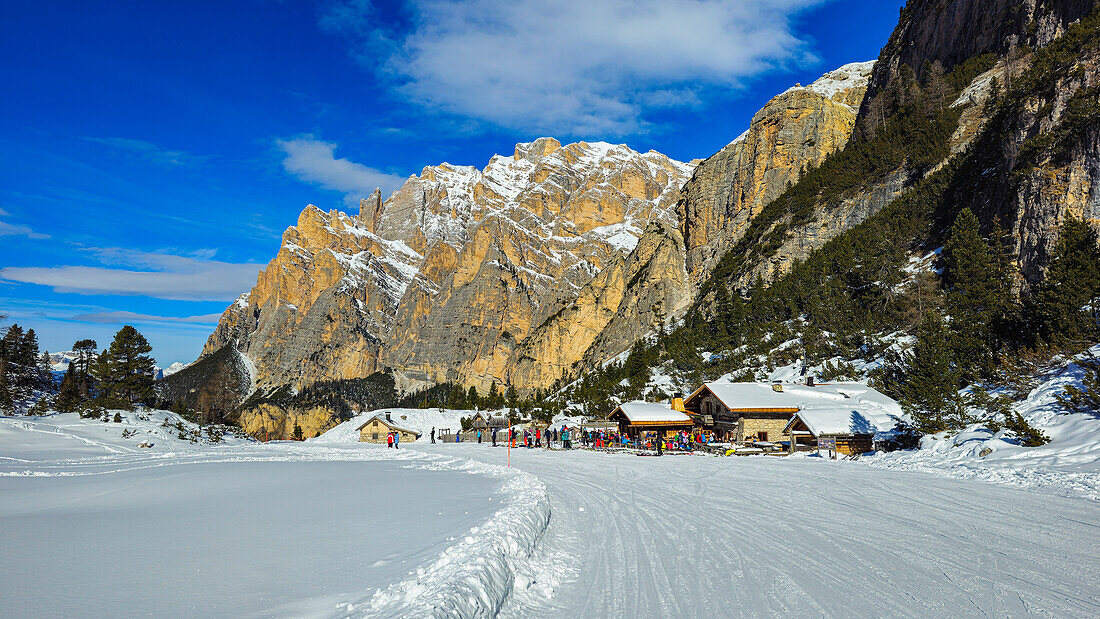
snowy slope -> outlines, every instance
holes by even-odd
[[[30,416],[0,417],[0,452],[4,457],[0,461],[36,461],[47,459],[123,454],[195,451],[210,446],[209,434],[203,432],[195,425],[168,411],[157,410],[143,413],[125,411],[108,411],[111,418],[118,412],[121,423],[105,422],[95,419],[82,419],[75,413],[55,413],[39,417]],[[249,441],[226,434],[220,445],[238,445]],[[138,447],[142,442],[153,444],[150,448]],[[187,438],[180,439],[180,427]],[[190,441],[193,435],[197,441]]]
[[[1100,585],[1094,569],[1100,560],[1100,540],[1095,525],[1095,502],[1034,493],[970,480],[947,479],[916,472],[873,469],[858,463],[807,458],[675,456],[657,458],[583,451],[565,452],[517,449],[511,451],[511,466],[533,474],[548,488],[552,519],[533,558],[536,584],[514,591],[500,616],[656,617],[801,616],[1015,616],[1019,615],[1094,616],[1100,611]],[[489,462],[502,462],[502,451],[468,444],[435,446],[441,450]]]
[[[1049,444],[1036,447],[1025,447],[1017,444],[1011,434],[1004,431],[994,434],[978,424],[956,435],[944,433],[924,438],[920,450],[879,454],[863,460],[876,467],[917,470],[955,477],[974,478],[1015,485],[1045,488],[1072,496],[1081,496],[1100,501],[1100,414],[1066,413],[1055,400],[1070,384],[1080,386],[1083,372],[1079,365],[1070,364],[1065,368],[1052,374],[1013,408],[1052,439]],[[1093,354],[1100,354],[1100,344],[1091,349]],[[980,456],[984,449],[992,450],[985,456]]]
[[[421,617],[426,616],[909,616],[1014,615],[1095,616],[1100,613],[1100,538],[1094,525],[1097,502],[906,470],[883,470],[852,462],[805,458],[678,456],[650,458],[596,452],[491,448],[487,445],[417,443],[399,451],[375,445],[317,441],[213,446],[181,442],[175,451],[140,450],[100,427],[116,425],[56,415],[42,419],[0,418],[0,544],[13,575],[64,573],[64,578],[36,578],[33,586],[0,587],[0,607],[13,616],[48,615],[116,616],[137,614]]]
[[[170,413],[159,411],[118,424],[60,414],[37,418],[0,418],[0,541],[5,550],[5,566],[22,574],[67,573],[66,578],[38,578],[33,587],[0,587],[0,607],[10,616],[67,615],[77,607],[81,616],[160,615],[229,616],[425,616],[441,609],[460,616],[493,615],[523,576],[518,567],[536,545],[550,516],[544,487],[535,477],[502,466],[411,450],[389,450],[376,445],[320,445],[229,440],[217,446],[178,440],[162,423],[188,425]],[[153,449],[136,448],[138,439],[155,441]],[[139,430],[137,437],[120,437],[120,429]],[[103,566],[111,566],[108,580],[101,578]]]

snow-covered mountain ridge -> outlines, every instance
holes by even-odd
[[[421,380],[462,382],[484,388],[509,383],[521,342],[536,327],[577,297],[583,287],[610,265],[618,265],[637,248],[651,225],[654,234],[673,229],[679,189],[695,167],[654,152],[639,153],[624,145],[580,142],[563,146],[554,138],[542,138],[517,145],[510,156],[496,155],[482,169],[445,163],[425,168],[384,201],[378,192],[361,202],[358,215],[306,206],[295,225],[284,233],[279,254],[258,277],[257,285],[227,309],[203,354],[231,343],[255,362],[258,386],[303,385],[319,380],[361,377],[388,366]],[[529,388],[545,387],[546,377],[528,374]],[[591,339],[561,344],[586,348]]]

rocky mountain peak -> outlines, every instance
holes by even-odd
[[[514,154],[514,160],[524,159],[529,161],[536,162],[543,157],[556,151],[561,147],[561,143],[553,137],[541,137],[532,142],[516,144]]]
[[[518,344],[546,317],[572,298],[595,276],[635,248],[650,222],[659,221],[668,229],[675,225],[674,204],[693,167],[652,151],[643,155],[624,145],[579,142],[563,146],[557,139],[547,137],[516,145],[514,156],[493,156],[483,168],[445,163],[426,167],[383,201],[380,190],[361,200],[357,216],[307,206],[285,234],[278,254],[261,274],[245,305],[235,304],[227,309],[206,348],[207,355],[230,343],[254,362],[259,387],[289,384],[300,387],[318,380],[361,377],[382,366],[397,368],[420,380],[451,380],[487,389],[492,383],[509,384]],[[531,375],[531,388],[544,386],[546,376]]]
[[[377,229],[383,208],[381,189],[376,187],[369,197],[360,200],[359,211],[359,219],[366,225],[368,230],[373,233]]]

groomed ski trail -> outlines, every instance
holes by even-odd
[[[802,615],[823,616],[1016,616],[1020,615],[1097,616],[1100,612],[1100,505],[1093,501],[913,472],[875,469],[858,464],[805,458],[668,456],[656,459],[578,451],[567,453],[520,449],[512,451],[512,466],[537,476],[548,489],[552,517],[538,551],[561,580],[552,592],[517,589],[501,609],[501,616],[705,617]],[[505,459],[504,450],[449,445],[446,452],[499,464]]]

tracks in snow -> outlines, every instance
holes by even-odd
[[[1100,533],[1095,502],[1039,494],[977,482],[802,459],[681,457],[651,458],[583,452],[566,453],[520,450],[512,454],[512,466],[534,474],[547,486],[553,515],[541,544],[548,549],[562,549],[574,557],[551,597],[535,598],[516,592],[502,608],[502,615],[644,616],[873,615],[1011,615],[1041,612],[1069,617],[1100,614]],[[490,461],[500,460],[498,450],[446,445],[449,452]]]

